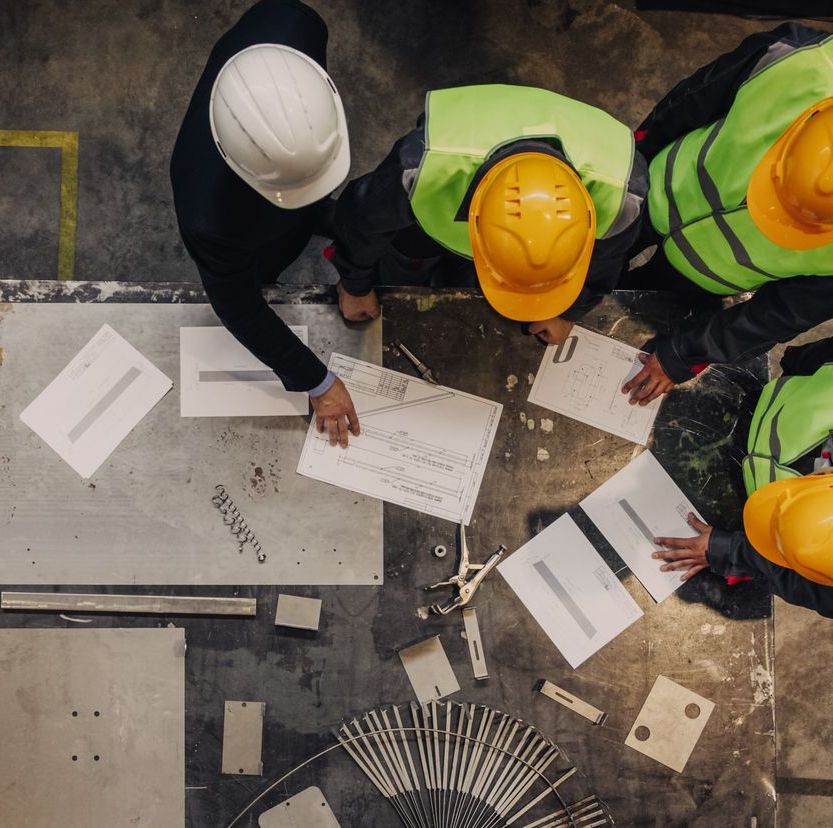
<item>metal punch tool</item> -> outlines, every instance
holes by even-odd
[[[439,384],[431,369],[424,363],[399,340],[397,339],[392,343],[411,363],[420,375],[423,380],[436,385]]]
[[[507,549],[502,543],[495,552],[482,564],[471,564],[469,554],[464,525],[460,523],[460,562],[457,574],[444,581],[425,587],[426,591],[445,586],[451,586],[457,588],[458,594],[444,604],[434,604],[429,607],[429,611],[434,614],[445,615],[468,604],[486,576],[498,563]]]

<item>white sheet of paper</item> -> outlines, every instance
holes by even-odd
[[[575,325],[572,333],[562,345],[547,347],[528,398],[529,401],[579,421],[645,446],[661,402],[658,398],[645,406],[630,405],[627,396],[621,392],[622,385],[638,373],[642,366],[638,359],[639,349]]]
[[[172,381],[106,323],[49,385],[20,415],[20,419],[35,432],[77,472],[84,478],[90,477],[137,424],[172,387]]]
[[[692,537],[696,534],[686,521],[690,511],[702,519],[697,511],[650,451],[646,450],[581,502],[581,507],[657,602],[661,602],[681,586],[680,572],[663,572],[659,569],[663,562],[650,556],[660,547],[653,543],[653,537]]]
[[[469,523],[502,410],[500,404],[333,352],[329,366],[342,380],[349,390],[360,420],[361,434],[357,437],[350,436],[347,449],[329,445],[327,435],[318,433],[314,421],[310,425],[297,469],[300,474],[419,511],[457,522]]]
[[[239,416],[266,416],[305,415],[309,413],[308,395],[304,392],[289,392],[271,369],[255,357],[223,327],[180,327],[180,414],[184,417]],[[308,345],[308,326],[290,326],[290,330]]]
[[[574,669],[643,615],[640,608],[568,514],[564,514],[499,565],[498,570],[570,665]]]

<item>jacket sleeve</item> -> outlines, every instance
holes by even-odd
[[[638,148],[650,160],[671,142],[695,129],[713,123],[728,112],[740,86],[752,73],[761,60],[769,55],[773,60],[792,50],[824,39],[829,34],[793,23],[786,23],[769,32],[758,32],[744,39],[737,48],[696,71],[693,75],[677,84],[654,108],[637,130]]]
[[[773,564],[756,552],[743,532],[729,532],[713,529],[710,538],[707,554],[707,559],[713,572],[720,575],[744,574],[765,579],[772,592],[790,603],[811,609],[826,617],[833,617],[833,587],[818,584],[803,577],[793,570]]]
[[[276,315],[264,299],[258,270],[254,263],[235,256],[235,252],[214,241],[199,239],[199,256],[194,253],[194,241],[183,231],[183,238],[198,267],[206,293],[215,312],[229,332],[255,356],[275,372],[289,391],[308,391],[320,385],[328,375],[326,366],[290,329],[287,324]]]
[[[757,290],[748,300],[724,309],[717,309],[693,317],[668,336],[657,337],[653,342],[653,348],[664,370],[674,382],[684,382],[693,376],[692,367],[704,363],[733,363],[756,356],[810,328],[833,317],[833,277],[817,276],[802,276],[768,283]]]
[[[352,295],[360,296],[368,294],[376,281],[376,267],[398,232],[417,223],[410,206],[409,191],[424,150],[424,129],[420,126],[399,140],[388,155],[375,170],[351,182],[338,198],[334,217],[335,239],[335,250],[332,261],[340,276],[343,288]]]

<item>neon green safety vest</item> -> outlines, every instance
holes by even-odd
[[[455,220],[476,172],[497,148],[521,139],[555,139],[587,188],[596,208],[597,238],[602,238],[613,225],[623,205],[633,159],[633,139],[629,128],[601,110],[544,89],[503,85],[480,85],[430,91],[426,103],[426,147],[410,197],[413,212],[423,230],[442,245],[461,255],[472,257],[467,220]]]
[[[770,280],[803,275],[833,275],[833,243],[813,250],[787,250],[769,241],[753,223],[745,204],[747,187],[755,167],[775,141],[804,110],[820,100],[833,95],[833,36],[820,43],[799,49],[766,66],[743,83],[726,118],[692,132],[665,148],[650,164],[649,211],[653,226],[664,237],[663,250],[674,267],[705,290],[725,296],[754,289]]]
[[[822,366],[811,376],[780,377],[765,386],[752,417],[748,441],[748,453],[742,463],[744,481],[748,495],[768,482],[802,476],[789,465],[823,444],[833,432],[833,362]]]

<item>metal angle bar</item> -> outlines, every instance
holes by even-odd
[[[409,705],[413,724],[416,729],[415,733],[425,786],[433,823],[435,814],[434,803],[434,799],[432,794],[423,741],[424,734],[423,727],[420,722],[418,712],[422,709],[413,702]]]
[[[568,779],[577,772],[577,767],[572,767],[562,774],[556,781],[549,783],[549,787],[545,788],[541,793],[529,802],[519,811],[513,815],[511,819],[507,820],[506,825],[509,826],[518,819],[525,813],[538,804]]]
[[[459,705],[455,703],[452,708],[457,710],[457,724],[455,732],[455,742],[454,749],[451,761],[451,780],[450,784],[453,792],[449,816],[452,827],[456,824],[456,815],[458,811],[461,795],[460,786],[461,770],[461,766],[458,761],[460,757],[461,737],[466,718],[466,709],[463,705]]]
[[[495,820],[501,818],[508,812],[514,793],[523,781],[526,766],[532,764],[542,751],[546,749],[546,743],[538,735],[534,728],[528,725],[513,754],[519,761],[514,763],[514,767],[509,767],[501,776],[500,784],[496,792],[494,805],[495,813]]]
[[[390,794],[381,781],[377,778],[375,774],[359,755],[356,749],[356,742],[349,743],[345,741],[343,734],[339,731],[334,731],[334,735],[343,748],[370,780],[373,784],[386,799],[390,800]],[[342,730],[346,731],[348,738],[352,738],[345,725],[342,725]]]
[[[419,777],[414,763],[410,745],[406,737],[403,727],[401,715],[398,707],[394,706],[392,709],[399,731],[400,738],[413,782],[415,788],[414,797],[420,813],[420,825],[429,826],[429,818],[423,801],[422,790]]]
[[[532,753],[521,757],[530,767],[521,766],[517,779],[506,792],[497,806],[497,809],[503,819],[510,812],[534,783],[538,777],[537,773],[542,773],[557,756],[559,751],[554,749],[543,739],[539,739]]]
[[[542,817],[524,826],[524,828],[557,828],[568,825],[574,826],[583,825],[587,828],[602,825],[610,825],[609,821],[602,805],[594,794],[579,802]],[[589,821],[596,820],[599,816],[603,817],[602,822],[593,822],[588,825]]]
[[[459,793],[458,799],[453,812],[454,825],[458,826],[458,817],[468,800],[469,795],[466,785],[466,775],[468,767],[468,759],[472,730],[474,725],[475,707],[472,703],[461,706],[461,718],[465,717],[465,738],[463,742],[457,786]]]
[[[520,725],[519,721],[505,714],[493,743],[497,750],[492,749],[486,766],[480,791],[481,804],[475,813],[475,824],[480,825],[484,819],[491,822],[491,815],[488,810],[493,807],[493,798],[495,791],[495,781],[502,764],[508,760],[507,754],[501,751],[508,751]]]
[[[490,731],[495,712],[489,708],[480,707],[480,721],[478,727],[477,740],[471,752],[471,760],[467,771],[466,784],[469,797],[461,815],[461,826],[468,826],[470,821],[470,814],[477,801],[475,792],[476,780],[480,771],[480,759]]]
[[[100,613],[158,614],[256,616],[256,598],[239,598],[140,595],[122,595],[51,593],[4,592],[0,594],[0,609],[11,610]]]
[[[492,763],[494,752],[493,747],[500,739],[508,719],[507,714],[499,714],[501,717],[494,734],[484,746],[482,763],[472,790],[473,800],[470,805],[464,824],[467,828],[478,825],[477,820],[483,806],[483,793]]]

